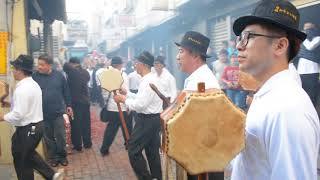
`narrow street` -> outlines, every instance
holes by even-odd
[[[71,147],[68,147],[68,154],[69,165],[65,167],[61,166],[61,165],[55,169],[64,168],[65,176],[65,180],[136,180],[134,173],[130,165],[128,157],[127,152],[124,147],[124,143],[121,131],[119,130],[115,140],[110,149],[110,155],[103,157],[101,156],[99,150],[102,140],[104,131],[106,124],[101,122],[97,115],[99,110],[96,106],[92,106],[91,109],[92,133],[93,148],[89,149],[83,149],[82,152],[75,152],[71,150]],[[17,179],[13,165],[0,165],[0,180],[15,180]],[[36,180],[44,180],[40,175],[36,175]]]
[[[121,131],[119,130],[116,138],[110,149],[110,155],[103,157],[101,156],[99,150],[103,137],[104,132],[106,124],[100,121],[98,115],[99,109],[95,106],[91,106],[92,135],[93,147],[90,149],[83,149],[83,151],[79,153],[77,152],[71,152],[68,157],[69,161],[69,165],[65,169],[66,176],[65,180],[81,179],[86,180],[106,180],[134,180],[136,179],[133,171],[130,165],[128,157],[127,152],[124,147],[124,143]]]

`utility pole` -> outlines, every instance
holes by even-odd
[[[46,52],[49,56],[53,56],[53,47],[52,32],[52,28],[51,24],[48,20],[44,20],[43,23],[43,32],[44,44],[45,54]]]

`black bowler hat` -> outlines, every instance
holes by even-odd
[[[257,6],[254,11],[252,15],[246,16],[241,17],[236,20],[233,25],[233,30],[236,35],[240,35],[241,33],[247,25],[254,24],[265,23],[276,26],[284,30],[293,34],[302,41],[304,41],[306,37],[306,34],[298,30],[299,26],[300,15],[298,11],[295,6],[291,3],[287,1],[283,0],[262,0]]]
[[[70,63],[79,64],[80,64],[80,59],[76,57],[71,57],[69,61]]]
[[[34,61],[32,57],[28,55],[22,55],[24,54],[20,55],[15,60],[10,62],[10,64],[16,68],[31,72],[33,71],[33,61]]]
[[[114,65],[123,64],[123,62],[121,58],[117,56],[113,57],[112,57],[111,61],[111,65]]]
[[[136,58],[137,60],[142,63],[149,65],[151,67],[153,66],[154,62],[154,56],[150,53],[148,51],[144,51],[137,57]]]
[[[207,58],[208,58],[212,57],[206,54],[210,41],[211,40],[207,37],[198,32],[193,31],[189,31],[187,32],[186,32],[182,39],[183,40],[179,43],[175,42],[176,45],[179,46],[192,50],[193,50],[199,53]]]
[[[163,56],[157,56],[157,58],[153,61],[156,62],[157,62],[163,65],[165,65],[165,61],[164,63],[165,59],[165,57]]]

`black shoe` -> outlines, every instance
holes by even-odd
[[[82,152],[82,148],[80,147],[81,148],[75,147],[73,147],[73,151],[74,150],[78,152]]]
[[[90,145],[84,145],[85,150],[86,149],[88,149],[92,148],[92,144],[88,144]]]
[[[66,159],[62,159],[64,160],[60,160],[60,164],[64,166],[67,166],[68,164],[68,160]]]
[[[125,141],[124,144],[125,150],[128,150],[128,145]]]
[[[102,156],[103,157],[109,155],[109,150],[105,151],[102,152],[101,150],[100,152]]]

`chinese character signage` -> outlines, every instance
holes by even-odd
[[[0,75],[6,75],[7,73],[7,56],[8,34],[7,32],[0,32]]]

